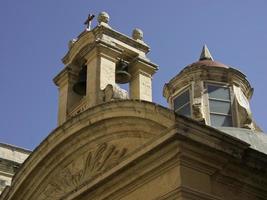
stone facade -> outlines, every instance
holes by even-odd
[[[59,107],[58,126],[34,151],[13,177],[12,185],[3,191],[0,200],[139,200],[267,200],[267,137],[262,133],[237,125],[228,129],[223,129],[212,127],[207,122],[209,112],[205,112],[203,101],[204,87],[202,81],[214,76],[221,80],[241,83],[241,88],[246,98],[250,98],[251,92],[249,83],[236,71],[229,76],[229,68],[215,68],[214,63],[210,68],[199,66],[195,68],[188,67],[166,85],[164,89],[164,94],[170,104],[171,109],[163,107],[152,102],[152,76],[158,68],[146,56],[149,48],[143,41],[143,32],[139,29],[135,29],[131,38],[112,29],[109,24],[109,16],[105,13],[101,13],[98,18],[100,24],[91,30],[87,28],[79,37],[71,42],[69,51],[63,59],[66,68],[56,76],[54,80],[59,89]],[[174,112],[172,100],[188,83],[192,84],[194,95],[192,99],[193,115],[189,118]],[[128,92],[122,91],[117,83],[117,76],[122,74],[126,75],[129,88]],[[81,84],[86,87],[85,94],[75,92],[74,85]],[[87,68],[86,75],[86,81],[82,80],[80,75],[84,66]],[[118,62],[122,60],[127,64],[119,68],[125,70],[118,73]],[[201,58],[212,59],[205,48]]]
[[[20,166],[28,156],[30,153],[30,151],[21,148],[6,144],[0,143],[0,195],[6,186],[10,186],[11,185],[11,181],[13,176]]]
[[[103,104],[87,110],[75,117],[69,120],[48,136],[15,175],[12,186],[4,192],[0,199],[8,200],[79,199],[123,199],[127,200],[148,199],[223,199],[227,200],[246,199],[250,200],[267,199],[267,181],[266,170],[267,158],[266,154],[253,150],[249,144],[211,127],[207,126],[185,117],[178,116],[172,111],[148,102],[132,100],[122,100]]]

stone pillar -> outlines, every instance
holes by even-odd
[[[73,92],[72,88],[77,78],[77,76],[72,72],[71,68],[67,67],[59,74],[59,75],[54,78],[54,81],[57,86],[58,86],[59,93],[59,97],[58,116],[58,125],[60,125],[64,123],[66,121],[68,113],[69,108],[73,105],[77,98],[81,98]]]
[[[192,118],[198,121],[205,123],[208,116],[204,116],[204,110],[207,108],[204,108],[204,105],[209,105],[203,103],[203,97],[204,85],[203,81],[197,80],[195,80],[191,82],[192,94]]]
[[[152,102],[152,76],[158,68],[153,64],[147,61],[137,60],[133,63],[132,63],[129,70],[132,76],[132,78],[130,82],[130,88],[129,86],[130,92],[130,98],[133,99],[137,99],[144,100]]]
[[[116,59],[117,55],[110,55],[100,52],[96,50],[88,55],[87,60],[87,87],[86,96],[88,104],[88,107],[91,107],[103,102],[103,94],[102,90],[104,90],[108,84],[115,85],[115,74],[116,64],[117,60]],[[107,50],[111,53],[112,53],[112,49]]]
[[[130,83],[130,98],[133,99],[137,99],[144,100],[152,102],[152,86],[151,75],[148,74],[140,70],[134,74]]]
[[[98,56],[96,56],[89,58],[87,61],[87,69],[86,94],[86,98],[88,103],[88,107],[91,107],[96,104],[97,100],[98,93],[98,89],[99,83],[99,79],[97,79],[98,71],[98,65],[99,61],[97,57]]]

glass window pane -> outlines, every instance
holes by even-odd
[[[180,109],[181,110],[176,111],[177,114],[183,115],[189,117],[191,117],[191,109],[190,104],[187,104],[187,105]]]
[[[175,98],[174,101],[174,110],[178,109],[182,106],[189,102],[190,100],[189,94],[189,90],[186,91],[180,95]]]
[[[220,99],[225,100],[230,100],[230,95],[229,88],[225,87],[221,87],[213,85],[208,85],[208,93],[210,98]]]
[[[223,126],[227,127],[231,127],[232,125],[232,118],[231,116],[227,116],[212,114],[210,114],[211,124],[211,126],[219,127]]]
[[[210,113],[211,112],[226,114],[230,114],[231,116],[231,107],[230,102],[225,102],[214,100],[209,100]]]

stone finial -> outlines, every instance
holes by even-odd
[[[139,40],[137,39],[142,40],[143,40],[143,31],[141,29],[135,28],[132,33],[132,38],[135,40]]]
[[[97,19],[99,24],[103,23],[101,22],[108,24],[110,18],[108,14],[109,13],[104,12],[100,12]]]
[[[203,47],[199,60],[212,60],[213,62],[213,57],[212,57],[210,52],[206,44],[203,46]]]

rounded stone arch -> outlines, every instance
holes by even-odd
[[[145,145],[159,136],[167,129],[175,124],[175,116],[173,112],[167,109],[152,103],[132,100],[126,100],[122,101],[114,101],[94,107],[72,118],[52,132],[34,151],[15,176],[9,192],[9,199],[15,200],[20,199],[39,200],[60,199],[76,190],[82,185],[86,184],[124,160],[129,156],[136,152]]]
[[[68,64],[75,60],[79,60],[78,59],[83,57],[83,54],[87,51],[91,49],[91,48],[94,44],[96,38],[93,32],[84,32],[77,37],[79,38],[73,39],[73,40],[69,42],[69,50],[66,55],[62,58],[62,60],[64,64]]]

